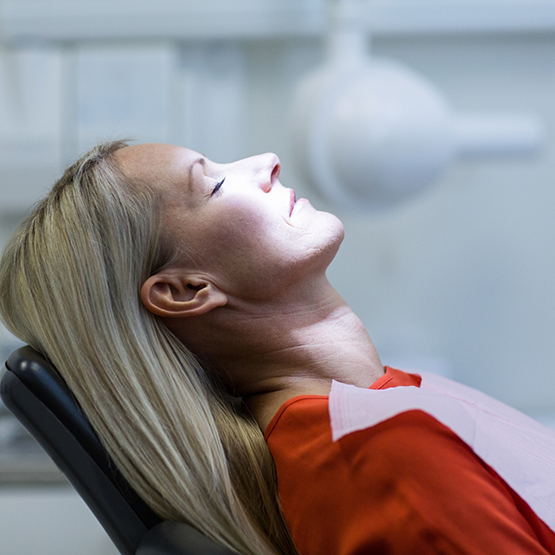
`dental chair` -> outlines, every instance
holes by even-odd
[[[64,474],[94,514],[122,555],[232,555],[231,551],[216,544],[194,528],[182,522],[162,521],[139,497],[119,472],[100,442],[87,419],[80,409],[67,386],[53,366],[29,345],[14,351],[7,361],[0,385],[0,394],[3,402],[45,450]]]

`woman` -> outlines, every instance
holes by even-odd
[[[242,553],[296,553],[278,506],[273,463],[260,430],[264,430],[275,461],[284,514],[300,554],[411,553],[555,553],[555,535],[516,493],[455,434],[430,415],[412,410],[332,442],[327,403],[333,379],[356,386],[362,392],[397,386],[396,390],[418,390],[420,377],[384,368],[363,325],[326,280],[325,273],[343,238],[343,225],[332,215],[318,211],[279,183],[279,160],[269,154],[221,165],[179,146],[107,144],[97,148],[71,167],[7,245],[0,267],[0,311],[9,330],[48,355],[61,372],[122,472],[145,500],[164,518],[188,521],[213,539]]]

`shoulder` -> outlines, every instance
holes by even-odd
[[[437,472],[444,473],[444,469],[450,467],[450,462],[459,464],[461,459],[468,459],[474,465],[477,459],[472,451],[459,437],[433,417],[423,411],[415,410],[407,411],[378,424],[349,434],[334,442],[332,438],[327,397],[314,397],[294,399],[283,407],[267,430],[266,436],[269,447],[276,461],[278,472],[285,473],[292,468],[297,476],[301,467],[307,473],[334,473],[337,480],[342,476],[351,484],[360,481],[364,487],[380,481],[385,474],[394,474],[397,480],[413,475],[421,481],[426,474],[437,480]]]
[[[276,464],[280,497],[287,522],[299,547],[306,546],[306,553],[318,553],[338,541],[367,546],[384,541],[395,542],[397,536],[415,539],[426,537],[442,545],[479,541],[469,537],[468,530],[483,530],[486,539],[492,526],[496,527],[496,541],[516,531],[502,530],[517,521],[506,518],[511,513],[518,519],[511,491],[495,473],[477,457],[465,443],[433,417],[419,410],[407,411],[369,428],[352,433],[333,443],[331,436],[327,397],[295,400],[282,411],[267,439]],[[319,533],[310,530],[306,522],[318,522]],[[337,544],[330,552],[342,553],[345,546]]]
[[[374,495],[380,495],[384,487],[392,488],[399,492],[407,488],[412,489],[438,488],[439,483],[445,482],[445,488],[453,483],[453,469],[462,465],[474,471],[481,463],[470,449],[456,435],[430,415],[418,410],[408,411],[368,428],[349,434],[337,441],[332,440],[327,397],[295,400],[283,408],[267,433],[267,442],[274,458],[278,475],[280,492],[285,502],[290,497],[295,497],[301,482],[303,488],[316,490],[319,483],[332,484],[340,493],[340,499],[359,497],[363,491],[370,505]],[[312,490],[312,497],[320,494]],[[330,492],[322,492],[323,497]]]

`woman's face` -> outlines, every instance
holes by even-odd
[[[180,252],[178,264],[212,278],[220,288],[229,293],[259,297],[277,293],[276,289],[282,288],[314,273],[323,273],[333,258],[343,237],[343,225],[334,215],[315,210],[306,199],[296,199],[294,190],[283,187],[279,181],[280,164],[276,154],[265,154],[244,159],[228,164],[218,164],[193,151],[180,147],[162,144],[145,144],[128,147],[118,151],[117,156],[127,176],[137,183],[143,182],[161,188],[164,201],[162,221],[165,235],[175,242]]]

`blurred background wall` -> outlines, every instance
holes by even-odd
[[[551,245],[555,231],[553,179],[555,159],[552,141],[536,156],[456,162],[428,190],[381,214],[356,214],[332,205],[303,183],[292,162],[290,107],[298,81],[323,61],[327,3],[320,0],[288,1],[198,2],[3,0],[0,21],[3,39],[0,49],[0,237],[3,241],[26,210],[50,186],[66,164],[99,140],[123,137],[187,145],[220,162],[271,150],[283,159],[282,182],[313,201],[318,207],[338,212],[346,224],[347,239],[329,277],[367,325],[385,361],[433,365],[460,380],[480,388],[526,411],[549,411],[555,407],[555,342],[551,337],[555,327],[555,260]],[[555,116],[555,18],[545,2],[525,2],[526,10],[518,12],[518,2],[489,1],[471,18],[471,3],[457,13],[458,1],[413,3],[367,1],[369,17],[371,56],[385,56],[403,62],[441,89],[455,111],[530,111],[538,113],[552,130]]]
[[[429,189],[380,214],[356,214],[333,205],[304,183],[293,164],[289,111],[298,81],[323,61],[328,2],[320,0],[181,1],[111,0],[1,0],[0,17],[0,243],[70,161],[99,140],[126,137],[142,142],[160,141],[188,146],[222,162],[266,151],[275,151],[282,160],[281,183],[310,198],[315,207],[336,212],[345,222],[346,239],[328,277],[366,325],[385,363],[438,371],[480,389],[547,422],[555,421],[555,216],[555,146],[551,140],[536,156],[477,160],[454,163]],[[365,1],[371,56],[387,56],[405,63],[440,88],[456,111],[529,111],[541,115],[550,133],[555,127],[555,4],[546,0],[455,0]],[[16,343],[3,329],[0,333],[3,356]]]

